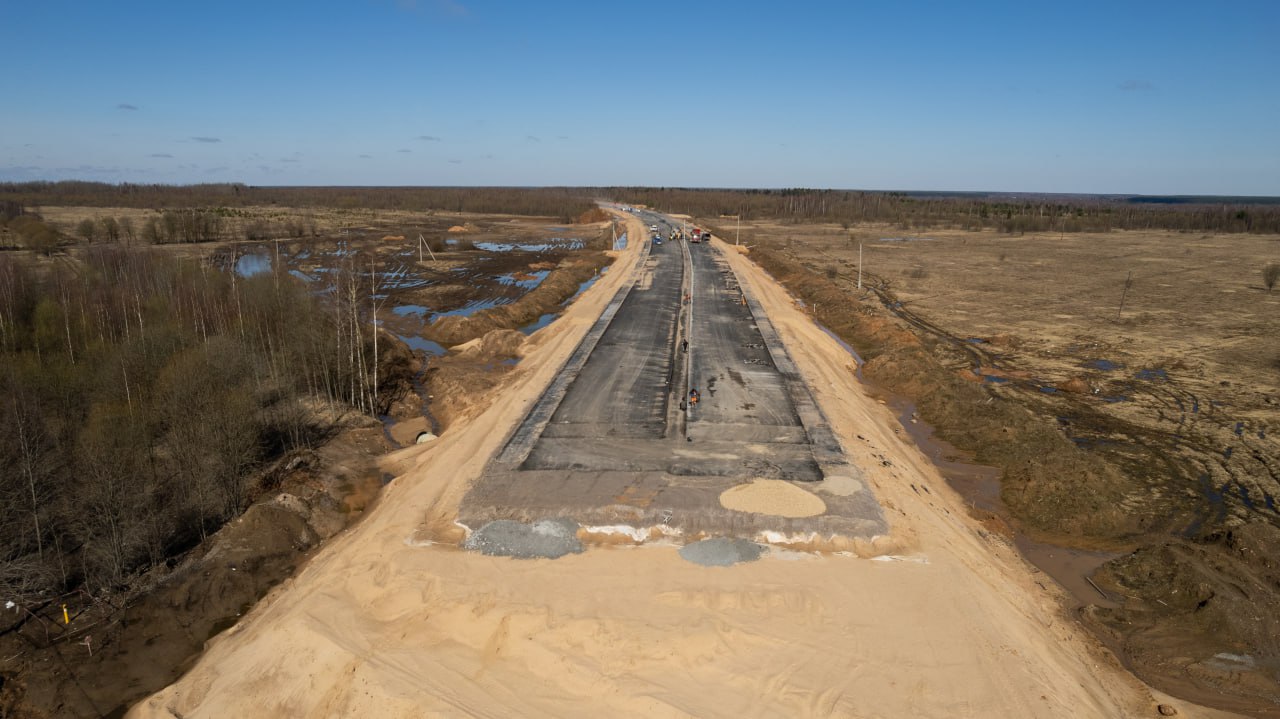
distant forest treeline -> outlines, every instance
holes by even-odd
[[[938,228],[989,229],[1012,233],[1035,232],[1095,232],[1155,229],[1181,231],[1237,233],[1280,233],[1280,206],[1261,197],[1256,203],[1242,203],[1243,198],[1230,198],[1232,202],[1207,202],[1208,198],[1168,198],[1169,202],[1155,202],[1153,198],[1126,198],[1041,196],[1019,199],[997,196],[916,196],[900,193],[797,189],[773,190],[710,190],[667,188],[615,188],[608,193],[619,201],[702,217],[741,216],[745,219],[772,219],[799,223],[810,222],[838,223],[847,226],[861,222],[885,222],[905,230]]]
[[[221,237],[221,220],[231,208],[269,206],[320,209],[379,209],[549,216],[567,223],[595,208],[594,198],[607,197],[618,201],[704,217],[741,215],[747,219],[773,219],[791,222],[824,222],[851,225],[862,222],[887,222],[905,230],[938,228],[991,229],[1006,232],[1095,232],[1154,229],[1195,232],[1280,233],[1280,204],[1272,198],[1142,197],[1032,195],[875,192],[803,189],[743,190],[663,188],[352,187],[257,187],[240,184],[152,185],[65,181],[55,182],[0,183],[0,208],[9,217],[47,205],[145,208],[160,211],[151,228],[136,228],[149,241],[177,241],[188,236]]]
[[[158,253],[107,245],[87,247],[79,262],[59,256],[40,267],[21,256],[0,255],[0,467],[0,595],[20,602],[84,585],[92,593],[119,585],[135,570],[161,563],[237,515],[257,490],[250,478],[271,459],[322,439],[333,417],[351,409],[373,414],[382,413],[408,382],[408,360],[374,341],[368,305],[371,288],[355,262],[339,271],[337,300],[325,303],[284,270],[244,278]]]
[[[590,193],[580,188],[423,187],[256,187],[237,183],[181,185],[139,184],[111,184],[82,181],[0,183],[0,204],[11,203],[29,209],[43,206],[129,207],[150,209],[225,208],[278,205],[283,207],[348,209],[425,210],[465,213],[506,214],[553,217],[567,223],[596,207]]]

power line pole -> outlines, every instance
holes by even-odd
[[[1120,319],[1126,297],[1132,283],[1132,270],[1130,270],[1127,276],[1121,298],[1119,308],[1117,314],[1117,320]]]
[[[863,247],[862,242],[859,242],[859,252],[858,273],[857,288],[862,290],[862,277],[863,255]]]

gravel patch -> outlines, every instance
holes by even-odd
[[[765,550],[766,546],[744,539],[734,539],[718,537],[689,544],[680,548],[679,553],[682,558],[688,561],[705,566],[729,566],[741,562],[757,560]]]
[[[464,549],[488,555],[521,558],[557,558],[572,553],[582,553],[583,547],[576,535],[579,525],[571,519],[564,518],[538,520],[530,525],[510,520],[497,520],[486,524],[471,534],[462,544]]]
[[[826,511],[826,503],[813,493],[782,480],[755,479],[751,483],[733,487],[720,494],[720,504],[727,509],[745,512],[795,518],[815,516],[822,514]]]

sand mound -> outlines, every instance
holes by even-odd
[[[850,496],[858,492],[866,491],[866,484],[855,477],[847,476],[827,476],[823,481],[815,484],[815,490],[838,496]]]
[[[448,228],[447,232],[452,233],[457,233],[466,232],[469,230],[465,227],[460,225],[455,225]]]
[[[810,492],[782,480],[769,480],[757,479],[748,484],[734,487],[727,490],[720,495],[720,504],[730,510],[788,517],[807,517],[819,515],[826,511],[826,506],[823,500]]]
[[[482,337],[451,347],[451,351],[461,354],[466,354],[479,361],[488,360],[514,358],[519,357],[521,348],[526,336],[517,330],[501,329],[496,329],[485,333]]]
[[[1092,391],[1090,386],[1086,380],[1080,377],[1073,377],[1065,381],[1058,383],[1055,387],[1060,391],[1078,394],[1088,394]]]

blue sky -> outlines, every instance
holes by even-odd
[[[364,0],[296,2],[83,2],[4,2],[6,87],[0,102],[0,180],[85,179],[112,182],[387,185],[620,185],[1280,195],[1280,2],[1254,2],[861,2],[500,2],[496,0]]]

